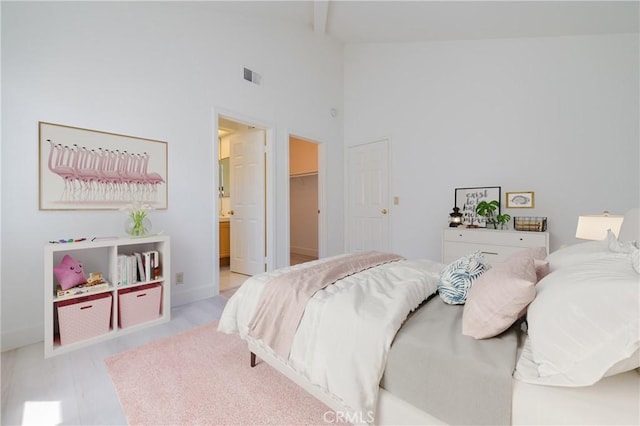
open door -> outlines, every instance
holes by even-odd
[[[231,243],[230,271],[248,275],[255,275],[265,271],[265,132],[260,130],[235,134],[230,136],[230,184],[231,188],[230,209]]]

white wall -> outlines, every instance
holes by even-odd
[[[578,214],[596,214],[606,210],[619,214],[639,204],[639,75],[638,34],[626,35],[441,42],[409,44],[358,44],[345,47],[345,119],[344,136],[347,147],[387,137],[390,141],[390,194],[401,198],[398,206],[391,205],[392,249],[406,256],[440,259],[441,230],[445,227],[454,202],[454,187],[501,186],[503,193],[511,191],[535,191],[535,209],[507,209],[512,216],[548,216],[552,249],[577,242],[574,237]]]
[[[172,271],[185,271],[185,284],[172,287],[173,304],[217,294],[217,283],[213,283],[214,245],[217,220],[214,164],[218,161],[214,146],[214,110],[230,111],[275,126],[277,142],[274,151],[279,159],[288,157],[287,128],[295,128],[327,144],[328,168],[343,169],[342,119],[330,117],[329,108],[340,108],[342,100],[342,46],[314,36],[311,29],[270,24],[262,19],[236,16],[216,12],[215,3],[123,2],[2,2],[2,349],[42,340],[43,308],[43,242],[66,237],[123,234],[124,213],[113,211],[38,211],[38,120],[167,141],[169,145],[169,209],[150,213],[155,229],[172,236]],[[327,194],[333,208],[328,213],[328,253],[335,254],[342,250],[343,193],[342,173],[328,174]],[[274,197],[277,217],[286,217],[287,160],[280,164],[276,158],[278,173]],[[262,86],[256,86],[241,79],[244,66],[263,74]],[[278,236],[276,265],[286,264],[286,243]],[[278,218],[276,233],[278,229],[286,225]]]

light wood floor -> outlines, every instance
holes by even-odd
[[[170,322],[139,331],[66,354],[44,359],[44,351],[42,342],[1,353],[2,382],[1,425],[25,425],[29,424],[42,426],[51,424],[78,425],[125,425],[126,421],[104,362],[105,358],[157,339],[175,334],[212,321],[219,319],[227,299],[221,295],[208,299],[173,308]]]
[[[250,277],[248,276],[232,272],[231,273],[230,268],[227,264],[227,266],[221,266],[219,272],[219,284],[220,294],[223,295],[230,290],[234,290],[238,288],[242,283]]]
[[[294,253],[290,253],[290,265],[294,265],[314,260],[317,260],[317,257],[308,256],[300,254]]]

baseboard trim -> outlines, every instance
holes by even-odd
[[[2,332],[1,340],[1,344],[0,344],[2,352],[44,341],[44,323],[37,324],[39,325],[19,329]]]
[[[301,247],[291,247],[290,250],[291,253],[315,258],[318,258],[318,251],[317,249]]]
[[[172,289],[171,298],[171,307],[179,306],[212,297],[219,294],[219,290],[212,285],[207,285],[199,287],[187,289],[183,291],[179,291],[175,285]]]

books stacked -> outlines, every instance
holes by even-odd
[[[101,291],[109,288],[109,282],[103,282],[91,285],[85,284],[81,284],[77,286],[65,290],[64,291],[60,285],[57,285],[56,290],[56,296],[59,298],[63,297],[95,292]]]
[[[116,280],[117,286],[125,286],[135,284],[142,282],[151,282],[160,279],[160,259],[158,251],[152,250],[139,253],[125,254],[119,254],[117,258],[117,273],[118,275]]]

